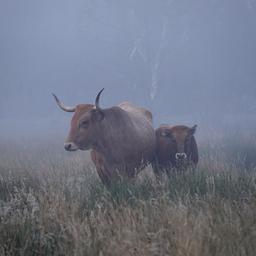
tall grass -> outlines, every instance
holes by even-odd
[[[4,145],[0,147],[0,255],[124,255],[196,255],[256,255],[256,174],[255,170],[256,148],[256,140],[239,140],[227,138],[221,143],[201,143],[200,148],[201,155],[200,164],[196,170],[190,170],[181,174],[173,173],[170,179],[165,178],[161,184],[156,183],[150,166],[142,171],[135,183],[120,182],[115,184],[108,190],[101,183],[92,164],[88,160],[88,156],[83,152],[71,154],[63,152],[56,145],[46,146],[30,146],[24,149],[24,145]]]

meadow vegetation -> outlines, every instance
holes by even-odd
[[[169,180],[165,178],[161,184],[156,183],[150,167],[142,171],[135,183],[119,182],[109,190],[102,185],[92,164],[88,159],[88,154],[84,152],[65,153],[61,145],[45,143],[32,144],[5,143],[0,146],[0,255],[101,255],[174,255],[179,256],[234,255],[256,255],[256,138],[252,136],[232,135],[209,142],[207,140],[199,142],[200,156],[200,164],[196,170],[189,170],[184,173],[174,173]]]

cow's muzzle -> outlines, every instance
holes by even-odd
[[[76,145],[77,144],[75,144],[72,142],[66,142],[65,144],[64,142],[64,147],[66,151],[75,151],[79,149]]]
[[[178,160],[185,160],[187,158],[187,154],[185,153],[176,153],[175,155],[175,159]]]

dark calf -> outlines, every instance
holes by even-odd
[[[170,169],[183,170],[191,166],[196,166],[198,162],[198,149],[196,141],[194,136],[197,126],[189,127],[181,125],[174,126],[166,125],[162,125],[155,131],[156,135],[156,157],[157,161],[156,165],[155,170],[156,175],[160,175],[164,169],[169,175]]]

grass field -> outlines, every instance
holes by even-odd
[[[58,143],[35,143],[5,143],[0,145],[0,255],[103,255],[160,255],[193,256],[220,255],[227,256],[256,255],[256,136],[232,136],[214,139],[214,142],[200,141],[200,164],[195,171],[190,170],[182,174],[173,173],[170,180],[165,179],[161,185],[156,183],[150,167],[141,172],[135,184],[121,183],[115,184],[109,191],[102,185],[92,164],[88,159],[88,154],[84,152],[66,153]]]

